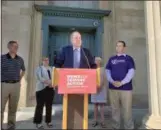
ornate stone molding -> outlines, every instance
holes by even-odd
[[[77,8],[65,7],[61,7],[49,5],[34,5],[35,9],[38,11],[43,12],[41,13],[45,16],[57,16],[68,17],[72,17],[83,18],[100,19],[105,16],[109,16],[110,12],[111,12],[110,10],[106,10],[90,9]]]

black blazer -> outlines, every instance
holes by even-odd
[[[73,46],[69,45],[70,46],[66,46],[62,48],[58,55],[56,59],[56,64],[54,65],[58,68],[73,68]],[[95,65],[94,59],[91,54],[89,50],[85,48],[81,48],[81,55],[80,64],[80,68],[89,68],[89,66],[90,64],[90,68],[94,68],[92,69],[96,68],[96,63]],[[87,60],[88,58],[88,62]],[[88,64],[89,61],[89,65]]]

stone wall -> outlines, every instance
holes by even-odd
[[[144,2],[140,1],[130,1],[132,2],[126,1],[111,1],[107,3],[109,7],[106,7],[112,11],[111,15],[108,20],[109,23],[111,23],[112,30],[111,31],[112,37],[110,38],[111,44],[110,48],[114,51],[110,54],[115,54],[115,49],[116,41],[119,40],[124,40],[127,44],[127,48],[126,52],[134,58],[136,65],[136,72],[135,77],[133,81],[134,87],[133,105],[139,107],[148,107],[148,95],[147,74],[147,61],[146,46],[145,27],[144,6]],[[106,46],[107,49],[110,46]],[[105,28],[108,29],[110,28]]]
[[[13,40],[14,40],[18,41],[19,47],[18,53],[24,60],[26,69],[26,73],[21,83],[21,92],[20,97],[19,106],[24,106],[26,105],[27,87],[27,82],[28,66],[29,62],[30,44],[30,36],[31,34],[30,29],[31,25],[32,9],[32,1],[2,1],[2,52],[3,54],[8,52],[7,45],[8,41]]]
[[[56,0],[58,1],[54,0],[53,1],[49,1],[49,4],[62,7],[68,7],[83,8],[89,8],[87,9],[91,8],[90,9],[94,8],[98,8],[98,3],[100,2],[96,1],[87,1],[81,0],[75,1],[77,0],[73,1],[75,0],[67,0],[69,1],[65,0],[64,1],[62,0],[61,1],[59,0],[60,1]]]

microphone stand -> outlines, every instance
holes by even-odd
[[[89,68],[91,68],[89,62],[89,61],[85,53],[83,48],[81,46],[81,49],[86,60],[88,67]]]

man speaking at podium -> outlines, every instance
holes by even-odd
[[[88,49],[82,47],[82,43],[81,34],[77,31],[75,31],[71,33],[70,38],[72,45],[67,46],[63,47],[57,57],[56,64],[55,66],[59,68],[91,68],[95,69],[96,68],[96,64],[94,63],[94,59]],[[83,119],[83,107],[84,95],[72,94],[70,95],[68,95],[68,108],[67,113],[70,114],[67,118],[67,124],[68,124],[67,128],[70,129],[82,129]]]

